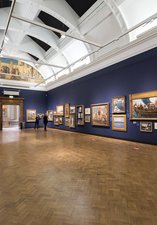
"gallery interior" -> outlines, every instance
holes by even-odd
[[[157,184],[156,180],[157,170],[157,49],[157,0],[79,0],[0,0],[0,163],[0,224],[15,225],[156,225],[157,197]],[[47,131],[44,130],[43,119],[45,114],[48,118]],[[35,127],[36,117],[39,116],[39,128]]]

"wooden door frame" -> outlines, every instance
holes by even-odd
[[[23,120],[23,107],[24,99],[22,98],[13,98],[13,99],[5,97],[0,97],[0,129],[1,131],[3,127],[2,126],[2,106],[5,105],[19,105],[20,109],[20,117],[19,121],[20,119],[19,123],[21,123]]]

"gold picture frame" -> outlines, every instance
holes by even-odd
[[[26,122],[35,122],[36,120],[36,109],[27,109],[26,112]]]
[[[47,110],[48,120],[49,122],[53,121],[54,112],[53,114],[53,112],[55,111],[51,110]]]
[[[148,91],[150,92],[145,92],[141,93],[131,94],[129,95],[130,103],[130,120],[157,120],[157,91]]]
[[[126,111],[126,97],[124,96],[118,96],[116,97],[112,97],[112,113],[114,114],[118,114],[125,113]]]
[[[126,114],[121,114],[121,115],[119,114],[117,115],[112,115],[112,130],[121,131],[127,131],[127,123]]]
[[[70,114],[70,104],[68,103],[66,103],[64,108],[65,112],[65,117],[68,118],[69,118]]]
[[[57,105],[56,108],[56,115],[59,116],[64,116],[64,105]]]
[[[108,102],[106,103],[92,104],[91,107],[91,117],[92,125],[95,126],[100,126],[109,127],[110,125],[109,109],[109,104]]]

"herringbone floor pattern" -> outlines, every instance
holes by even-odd
[[[146,145],[100,137],[93,136],[56,130],[48,130],[46,133],[42,130],[35,131],[31,129],[19,131],[4,131],[0,132],[0,225],[157,225],[157,146]]]

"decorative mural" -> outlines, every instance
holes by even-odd
[[[19,81],[35,82],[36,83],[41,82],[44,80],[41,74],[35,69],[31,66],[21,61],[7,58],[0,58],[0,79],[14,80]]]

